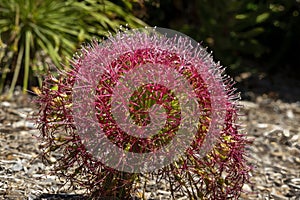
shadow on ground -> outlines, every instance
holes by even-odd
[[[64,199],[69,200],[83,200],[88,199],[87,197],[83,195],[73,194],[52,194],[44,193],[40,195],[34,200],[66,200]]]
[[[244,72],[234,78],[237,83],[236,86],[241,93],[242,100],[255,101],[256,97],[265,95],[274,100],[280,100],[287,103],[300,102],[300,80],[290,78],[279,74],[275,75],[269,75],[261,74],[255,75],[248,72]]]

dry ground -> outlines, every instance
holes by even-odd
[[[287,88],[280,84],[276,86],[274,91],[270,89],[273,83],[261,81],[257,79],[244,82],[243,88],[247,88],[243,92],[242,96],[250,101],[242,101],[244,108],[240,111],[243,115],[240,120],[244,124],[249,138],[255,139],[253,145],[249,148],[250,162],[255,165],[251,180],[253,184],[248,184],[244,186],[245,193],[242,194],[241,199],[255,199],[296,200],[300,199],[300,97],[298,85],[293,88]],[[38,153],[38,144],[34,138],[38,133],[34,126],[33,122],[27,119],[27,116],[34,111],[34,105],[28,102],[26,97],[17,95],[12,101],[0,101],[0,199],[50,199],[81,198],[82,196],[70,195],[75,191],[68,191],[66,186],[62,188],[62,181],[58,180],[56,176],[49,174],[49,167],[43,165],[40,159],[37,159]],[[154,182],[148,193],[149,199],[164,199],[168,198],[169,192],[164,190],[164,186],[156,186]],[[248,78],[245,74],[238,78],[239,79]],[[58,192],[61,195],[50,195]],[[255,85],[251,90],[251,84]],[[81,192],[79,188],[76,192]]]

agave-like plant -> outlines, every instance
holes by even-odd
[[[191,40],[179,35],[168,37],[158,32],[154,28],[147,31],[125,31],[100,42],[95,41],[90,45],[83,48],[72,61],[72,71],[62,72],[59,80],[51,75],[47,76],[38,99],[40,110],[38,117],[38,123],[41,134],[41,146],[43,159],[47,162],[52,162],[49,158],[56,151],[62,153],[53,164],[55,172],[70,181],[74,185],[78,184],[85,189],[91,198],[106,197],[121,199],[130,199],[138,189],[136,182],[147,181],[147,177],[154,177],[158,182],[162,180],[167,182],[173,198],[177,192],[185,194],[191,199],[237,199],[241,193],[243,184],[249,181],[249,173],[251,169],[246,160],[245,148],[250,142],[240,130],[236,122],[239,96],[234,92],[231,81],[221,73],[225,70],[213,61],[211,56],[199,45],[191,45]],[[124,131],[114,114],[121,104],[114,104],[115,100],[122,102],[128,92],[130,95],[127,102],[128,116],[138,127],[148,126],[157,117],[149,112],[157,104],[162,106],[166,114],[165,122],[162,129],[148,137],[138,137],[131,132],[139,130],[134,128],[129,132]],[[172,84],[180,78],[172,78],[173,72],[185,79],[189,86],[184,86],[183,89],[189,88],[191,96],[187,94],[188,100],[195,98],[196,107],[190,107],[186,110],[177,89],[183,86],[178,84],[172,89],[160,83]],[[186,129],[180,134],[182,123],[196,118],[194,122],[196,129]],[[166,148],[165,154],[161,154],[153,159],[143,160],[150,152],[159,152],[161,148]],[[157,75],[151,77],[159,82],[143,82],[145,78],[138,76],[152,72]],[[122,151],[121,155],[117,154],[107,146],[106,140],[102,138],[107,138],[113,145]],[[175,151],[185,145],[188,137],[192,139],[182,153],[174,155]],[[135,90],[128,90],[119,86],[126,82],[128,86],[133,86]],[[171,70],[171,74],[156,73],[159,68],[162,72]],[[154,167],[148,171],[142,168],[146,165],[151,168],[152,162]],[[123,159],[124,154],[134,156]],[[125,82],[127,76],[133,81]],[[138,69],[142,71],[128,75]],[[114,155],[103,160],[109,154]],[[160,166],[166,160],[170,161]]]
[[[23,86],[24,93],[28,88],[28,82],[34,76],[45,73],[48,64],[59,67],[63,64],[67,64],[73,53],[83,41],[89,40],[94,36],[98,37],[107,33],[107,31],[119,29],[120,25],[128,25],[132,27],[144,26],[145,23],[133,16],[130,12],[130,10],[106,0],[85,0],[81,1],[75,0],[68,0],[64,1],[56,0],[0,0],[0,72],[1,76],[0,83],[0,92],[2,92],[6,83],[10,83],[10,87],[8,96],[11,96],[19,78],[23,76],[23,83],[19,83]],[[13,73],[12,81],[7,80],[7,73]],[[42,80],[39,78],[40,85]]]

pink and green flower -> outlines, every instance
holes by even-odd
[[[124,31],[103,41],[96,41],[80,50],[72,62],[72,70],[62,73],[58,79],[49,74],[45,79],[41,94],[38,99],[40,109],[38,122],[41,135],[43,158],[48,159],[50,155],[57,151],[62,153],[57,162],[53,163],[54,171],[68,180],[74,185],[78,184],[85,189],[91,197],[107,196],[122,199],[130,199],[138,189],[136,182],[141,181],[140,177],[150,174],[154,179],[167,181],[173,198],[176,192],[184,193],[191,199],[237,199],[242,191],[243,184],[249,182],[249,173],[251,169],[246,160],[246,147],[250,142],[237,124],[239,95],[235,93],[232,82],[224,73],[224,68],[214,62],[210,54],[193,40],[179,33],[165,29],[151,29]]]

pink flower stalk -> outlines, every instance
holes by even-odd
[[[211,56],[200,46],[193,46],[190,39],[179,36],[169,38],[164,35],[159,34],[154,30],[148,31],[131,31],[120,33],[101,42],[94,41],[91,46],[84,47],[73,61],[71,72],[63,73],[58,80],[51,75],[46,77],[41,94],[38,99],[40,106],[39,118],[38,122],[41,133],[43,156],[44,160],[49,160],[49,156],[58,151],[62,153],[57,162],[53,163],[54,171],[71,182],[73,186],[79,185],[84,188],[91,197],[107,196],[122,199],[130,199],[137,189],[137,183],[143,174],[150,174],[158,180],[167,180],[173,199],[176,192],[187,194],[192,199],[238,199],[241,193],[243,184],[249,182],[249,174],[251,167],[247,164],[245,148],[250,143],[235,122],[238,115],[238,95],[234,92],[233,83],[223,75],[224,69],[213,61]],[[173,72],[183,77],[191,90],[187,95],[187,102],[195,98],[196,112],[190,107],[185,110],[181,98],[176,91],[183,91],[186,87],[176,83],[172,73],[152,72],[156,75],[150,79],[155,81],[145,82],[143,75],[152,70],[158,70]],[[153,164],[153,169],[148,171],[140,166],[138,160],[153,154],[157,160],[162,159],[167,162],[163,166]],[[111,156],[102,161],[101,158],[110,155],[115,155],[109,148],[104,152],[96,152],[98,148],[106,147],[105,141],[109,141],[127,155],[134,155],[125,159]],[[146,127],[152,123],[156,128],[161,121],[163,126],[158,132],[147,135]],[[194,117],[197,121],[196,129],[185,127],[184,122]],[[156,104],[165,112],[164,122],[154,110]],[[134,128],[127,126],[128,130],[119,122],[124,118],[130,119]],[[113,113],[128,109],[129,115],[119,118]],[[124,97],[128,93],[130,95],[123,107],[115,102]],[[127,86],[136,85],[134,90],[124,88],[117,90],[125,81]],[[189,146],[174,156],[174,151],[187,144]],[[181,129],[181,125],[187,130],[195,131],[178,133]],[[101,131],[91,128],[95,123],[92,118]],[[164,154],[157,154],[162,148],[166,149]],[[170,84],[171,89],[162,83]],[[191,142],[187,139],[192,133]],[[81,91],[93,91],[88,94]],[[126,82],[130,78],[135,81]],[[93,117],[89,117],[94,109]],[[139,68],[144,70],[136,72]]]

